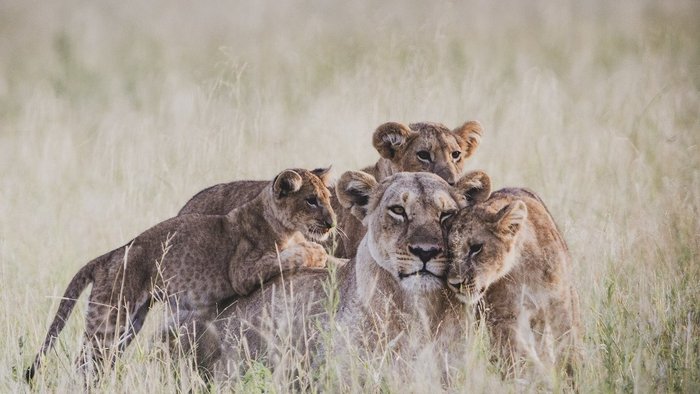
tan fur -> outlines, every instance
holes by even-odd
[[[205,342],[198,347],[207,353],[199,359],[206,369],[226,373],[236,373],[236,355],[243,346],[247,354],[255,358],[265,356],[273,362],[275,346],[267,347],[276,337],[266,335],[265,330],[276,330],[291,324],[297,346],[310,347],[319,358],[324,352],[318,337],[319,326],[328,328],[328,293],[324,287],[326,281],[337,280],[338,300],[333,310],[335,326],[347,333],[351,343],[341,341],[333,344],[334,352],[364,350],[372,352],[382,338],[384,343],[397,340],[398,350],[407,330],[418,329],[429,338],[434,338],[461,327],[463,309],[445,283],[449,262],[445,257],[442,233],[446,219],[464,205],[465,189],[459,189],[470,182],[458,182],[457,187],[451,187],[436,175],[424,173],[398,173],[378,183],[371,175],[361,172],[347,172],[339,179],[340,202],[368,227],[355,258],[338,268],[335,276],[304,271],[284,278],[278,277],[247,297],[239,298],[211,324],[206,326],[208,333],[199,339]],[[288,321],[289,309],[293,315],[302,310],[314,319]],[[266,321],[263,316],[269,316],[271,323]],[[290,303],[295,298],[302,303]],[[227,364],[228,357],[235,359]]]
[[[483,130],[479,122],[470,120],[452,131],[442,124],[427,122],[413,123],[407,126],[397,122],[389,122],[379,126],[373,136],[373,145],[382,157],[373,165],[362,170],[380,181],[398,172],[430,172],[439,176],[450,184],[454,184],[461,174],[467,159],[473,155],[478,147]],[[340,235],[334,256],[349,258],[354,257],[360,241],[365,233],[365,227],[352,215],[348,215],[334,199],[334,208],[338,211]],[[421,157],[427,155],[428,161]]]
[[[398,172],[432,172],[452,184],[458,179],[468,158],[472,156],[478,147],[483,130],[479,122],[470,121],[452,130],[441,124],[428,122],[414,123],[407,126],[401,123],[391,122],[380,125],[375,131],[372,138],[373,145],[381,157],[375,164],[362,170],[380,181]],[[191,213],[210,214],[222,214],[249,200],[263,188],[265,182],[255,181],[238,181],[229,183],[216,185],[197,193],[181,210],[178,215]],[[350,214],[345,212],[335,196],[332,200],[333,207],[338,215],[338,235],[334,255],[338,257],[347,258],[353,257],[365,230],[361,223]],[[313,171],[321,177],[328,177],[328,169],[321,168]],[[428,156],[428,160],[420,158],[419,154]]]
[[[531,364],[546,377],[553,371],[564,369],[570,374],[577,355],[579,330],[578,298],[571,277],[571,262],[567,246],[548,211],[538,196],[525,189],[501,189],[486,199],[487,192],[450,220],[448,247],[453,261],[448,280],[450,286],[467,304],[479,304],[478,310],[484,313],[492,339],[508,376],[520,376],[522,364]]]
[[[151,305],[158,301],[167,301],[175,313],[187,311],[191,320],[216,308],[218,303],[233,296],[246,295],[282,271],[293,270],[303,266],[322,267],[326,260],[325,250],[313,242],[289,243],[294,234],[299,231],[308,239],[324,240],[335,223],[335,216],[330,204],[330,193],[320,178],[305,169],[284,170],[252,200],[224,215],[184,215],[160,223],[135,238],[126,245],[93,260],[79,271],[69,285],[42,347],[33,365],[26,373],[30,380],[43,356],[53,345],[80,294],[89,283],[93,283],[86,319],[85,341],[91,345],[88,349],[99,368],[107,355],[112,356],[124,349],[139,331]],[[89,361],[84,353],[80,362]]]
[[[460,176],[466,159],[472,156],[478,146],[483,130],[479,122],[471,121],[451,131],[440,123],[423,122],[411,124],[407,126],[396,122],[388,122],[378,127],[373,136],[373,144],[382,157],[374,166],[362,170],[372,175],[379,181],[398,172],[431,172],[441,177],[450,184],[454,184]]]

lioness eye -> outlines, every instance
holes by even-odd
[[[392,206],[388,208],[390,211],[398,215],[405,215],[405,210],[403,207],[399,206]]]
[[[483,247],[483,244],[472,244],[474,245],[470,245],[469,252],[470,257],[474,257],[475,256],[481,252]]]
[[[453,216],[454,212],[452,211],[449,211],[441,213],[440,218],[440,222],[443,223],[444,223],[444,221],[452,216]]]
[[[461,152],[459,151],[453,151],[452,154],[451,153],[453,159],[459,159],[459,158],[461,154]]]
[[[306,203],[311,207],[317,207],[318,205],[318,201],[316,197],[310,197],[306,199]]]
[[[431,161],[430,152],[423,150],[417,152],[417,155],[420,160],[429,162]]]

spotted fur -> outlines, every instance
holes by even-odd
[[[177,314],[184,310],[197,314],[208,313],[223,300],[248,294],[264,282],[284,271],[293,270],[303,266],[310,267],[324,266],[327,256],[320,245],[307,241],[292,243],[295,232],[300,232],[307,239],[323,241],[335,224],[335,215],[330,204],[330,193],[321,178],[308,170],[295,169],[283,171],[250,201],[224,215],[183,215],[160,223],[135,238],[127,244],[93,260],[79,270],[68,286],[42,347],[26,374],[28,380],[33,377],[45,353],[51,349],[64,326],[81,292],[92,282],[86,319],[85,338],[86,346],[79,361],[81,365],[91,364],[101,368],[128,345],[141,328],[151,305],[158,301],[168,302],[171,310]]]

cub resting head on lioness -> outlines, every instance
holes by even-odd
[[[277,277],[246,297],[240,297],[209,324],[199,326],[196,355],[202,368],[219,375],[237,374],[242,358],[266,359],[273,365],[288,354],[276,355],[278,338],[292,338],[300,352],[306,354],[307,345],[316,350],[310,353],[323,358],[322,341],[318,334],[319,327],[326,331],[330,325],[348,334],[332,336],[339,342],[332,344],[334,353],[346,350],[372,352],[382,344],[399,352],[407,331],[418,330],[431,340],[437,337],[456,338],[449,333],[458,332],[462,327],[464,309],[445,283],[449,263],[445,256],[443,232],[446,220],[481,190],[468,173],[452,187],[433,173],[399,173],[378,182],[369,174],[362,172],[347,172],[339,180],[336,189],[340,202],[359,220],[367,226],[367,231],[358,249],[356,257],[336,269],[335,273],[302,270],[286,277]],[[337,283],[337,295],[325,287],[329,281]],[[329,311],[335,318],[329,322]]]
[[[188,319],[196,321],[198,314],[208,314],[220,302],[233,296],[244,296],[282,271],[305,267],[321,267],[325,265],[327,255],[320,245],[306,241],[290,244],[291,238],[298,232],[308,239],[324,241],[335,224],[335,216],[330,203],[330,193],[320,178],[310,171],[294,169],[282,172],[250,201],[225,215],[184,215],[164,221],[138,236],[127,244],[91,261],[78,272],[69,284],[40,351],[26,374],[27,380],[32,378],[44,355],[53,345],[84,288],[93,283],[86,317],[85,342],[90,344],[88,352],[83,352],[79,361],[84,366],[89,360],[85,354],[90,353],[98,368],[102,367],[105,357],[124,349],[139,331],[152,304],[157,301],[168,301],[176,314],[187,312]]]
[[[467,159],[473,155],[479,144],[483,131],[481,124],[476,121],[469,121],[452,130],[439,123],[422,122],[406,125],[395,122],[388,122],[381,125],[376,129],[372,137],[372,144],[381,157],[375,164],[362,170],[380,181],[398,172],[430,172],[436,174],[452,185],[459,179]],[[213,214],[222,214],[244,203],[257,194],[264,185],[262,181],[237,181],[229,183],[216,185],[201,191],[189,200],[179,213],[181,215],[190,213]],[[364,226],[352,215],[348,215],[334,195],[331,202],[338,216],[339,237],[333,254],[338,257],[349,258],[354,256],[358,245],[365,232]],[[314,170],[319,176],[327,176],[327,172],[322,169]]]
[[[514,188],[501,189],[489,196],[490,180],[484,173],[480,181],[483,186],[482,193],[474,194],[475,200],[448,221],[448,248],[452,263],[448,280],[449,285],[464,303],[478,305],[477,310],[483,313],[493,343],[497,350],[506,376],[522,376],[523,362],[533,364],[540,375],[546,377],[565,369],[570,379],[577,356],[580,319],[577,293],[572,283],[572,265],[567,246],[547,208],[539,197],[528,189]]]

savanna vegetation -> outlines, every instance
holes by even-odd
[[[694,1],[546,2],[297,1],[103,2],[72,0],[62,2],[3,1],[0,7],[0,318],[0,392],[29,392],[21,374],[36,353],[69,279],[85,262],[121,244],[152,225],[176,214],[189,197],[206,186],[235,179],[270,179],[283,168],[333,165],[336,174],[372,163],[378,158],[369,140],[375,127],[386,121],[439,121],[451,127],[476,118],[486,127],[480,148],[466,167],[488,171],[496,187],[525,185],[539,192],[567,238],[574,261],[584,324],[584,356],[577,378],[581,392],[700,392],[700,34],[700,4]],[[314,391],[432,391],[497,392],[518,390],[517,382],[503,382],[489,361],[485,332],[476,327],[464,344],[464,360],[448,365],[424,359],[409,360],[401,373],[382,362],[354,364],[350,386],[340,387],[332,354],[325,367],[302,378],[306,386],[255,361],[247,364],[241,377],[213,386],[217,389],[284,392],[293,387]],[[173,357],[153,338],[163,321],[151,313],[146,329],[97,388],[110,392],[166,392],[205,388],[190,359]],[[83,387],[73,363],[80,347],[84,307],[79,307],[35,382],[34,391],[70,393]]]

